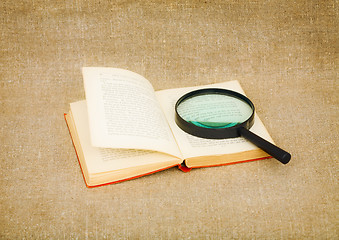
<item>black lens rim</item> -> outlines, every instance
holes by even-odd
[[[201,89],[190,92],[186,94],[179,98],[175,105],[175,121],[178,126],[184,131],[192,135],[203,138],[214,139],[218,139],[233,138],[241,136],[240,135],[239,129],[242,128],[250,129],[253,126],[254,122],[255,108],[253,103],[245,96],[237,92],[231,90],[218,88],[204,88],[206,89]],[[190,98],[202,95],[206,95],[207,94],[218,94],[225,95],[237,98],[247,103],[252,109],[252,113],[250,117],[244,122],[228,128],[223,128],[213,129],[197,126],[184,120],[179,114],[177,110],[178,106],[184,101]]]

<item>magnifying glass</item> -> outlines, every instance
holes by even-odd
[[[289,153],[260,137],[249,130],[253,125],[255,110],[253,103],[248,98],[241,94],[230,90],[215,88],[209,88],[207,89],[202,89],[190,92],[182,96],[177,102],[175,106],[175,111],[176,113],[175,120],[178,126],[184,131],[192,135],[203,138],[214,139],[218,139],[233,138],[242,136],[284,164],[286,164],[290,161],[291,157]]]

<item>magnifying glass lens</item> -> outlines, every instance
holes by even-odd
[[[288,163],[291,157],[289,153],[276,146],[248,130],[254,125],[254,115],[255,109],[253,104],[246,96],[230,90],[212,88],[210,89],[202,89],[187,93],[178,100],[175,106],[176,113],[175,120],[178,126],[184,131],[192,135],[199,137],[213,139],[217,139],[232,138],[242,136],[256,145],[260,148],[268,153],[284,164]]]
[[[205,94],[201,95],[193,96],[182,101],[177,107],[177,112],[185,121],[200,127],[208,128],[212,129],[227,128],[235,126],[244,122],[248,120],[252,116],[253,112],[253,108],[249,104],[238,98],[229,95],[210,93],[212,94]]]

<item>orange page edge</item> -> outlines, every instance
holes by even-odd
[[[265,157],[259,158],[244,160],[228,163],[226,163],[211,165],[197,166],[189,168],[187,167],[185,168],[189,169],[188,171],[192,169],[204,168],[209,167],[214,167],[230,165],[243,163],[256,161],[268,159],[273,158],[272,156],[269,156]]]

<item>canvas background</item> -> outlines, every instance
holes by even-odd
[[[0,4],[1,35],[0,76],[0,239],[239,239],[338,239],[338,108],[337,51],[338,1],[275,1],[103,1],[16,1],[2,0]],[[277,144],[291,152],[293,158],[287,166],[273,160],[194,170],[185,174],[176,169],[172,169],[134,180],[93,189],[86,189],[63,116],[68,110],[70,102],[85,99],[81,71],[82,66],[104,66],[125,68],[143,75],[151,81],[156,90],[234,80],[239,80],[248,96],[255,103],[258,113]]]

